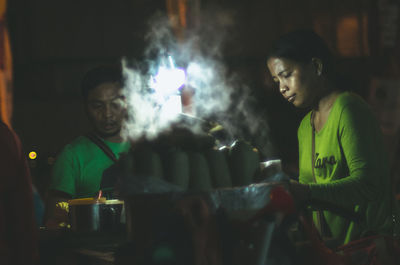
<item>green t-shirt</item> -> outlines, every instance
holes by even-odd
[[[58,156],[53,168],[50,189],[66,192],[74,198],[90,197],[94,195],[99,189],[103,172],[107,168],[114,164],[114,163],[99,147],[86,137],[81,136],[70,143],[66,145],[62,151]],[[118,159],[120,154],[128,151],[130,147],[130,142],[115,143],[107,141],[104,141],[111,149]]]
[[[315,133],[315,161],[314,168],[316,183],[313,178],[311,164],[312,143],[311,112],[306,115],[302,121],[298,130],[299,150],[300,182],[310,184],[311,195],[312,199],[337,205],[346,209],[356,211],[361,215],[361,222],[355,223],[328,211],[324,211],[324,216],[333,237],[346,243],[351,240],[358,238],[367,232],[372,232],[391,235],[393,227],[391,215],[392,211],[392,197],[390,176],[380,128],[369,106],[359,96],[345,91],[335,101],[330,112],[328,119],[321,130]]]

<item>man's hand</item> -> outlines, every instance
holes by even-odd
[[[69,224],[68,213],[69,211],[67,202],[59,202],[55,204],[54,212],[52,217],[46,220],[45,226],[49,229],[69,228]]]
[[[51,191],[48,196],[46,203],[45,226],[49,229],[57,229],[64,228],[69,226],[69,222],[68,213],[69,210],[67,201],[69,200],[71,196],[65,193],[62,193],[58,191]]]

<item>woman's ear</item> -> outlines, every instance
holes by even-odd
[[[323,75],[322,74],[323,67],[323,63],[322,63],[321,59],[317,58],[312,58],[312,64],[315,70],[315,73],[319,76]]]

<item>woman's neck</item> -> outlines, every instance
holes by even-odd
[[[333,105],[336,99],[339,94],[339,91],[335,90],[334,90],[322,97],[318,102],[317,108],[315,109],[314,110],[314,111],[324,113],[329,112]]]
[[[324,113],[325,112],[329,112],[337,96],[340,92],[331,84],[327,82],[324,82],[319,90],[321,93],[318,98],[313,108],[312,108],[314,112],[320,112]]]
[[[328,90],[324,90],[326,91],[319,99],[316,103],[315,107],[312,109],[313,113],[312,118],[312,124],[317,132],[321,130],[328,119],[330,112],[335,101],[340,93],[341,92],[335,89],[330,89]]]

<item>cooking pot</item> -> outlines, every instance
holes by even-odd
[[[124,226],[121,222],[121,214],[124,202],[119,200],[106,200],[105,198],[95,199],[89,198],[91,199],[77,199],[69,201],[69,217],[72,231],[81,233],[94,232],[116,232],[124,230]]]

